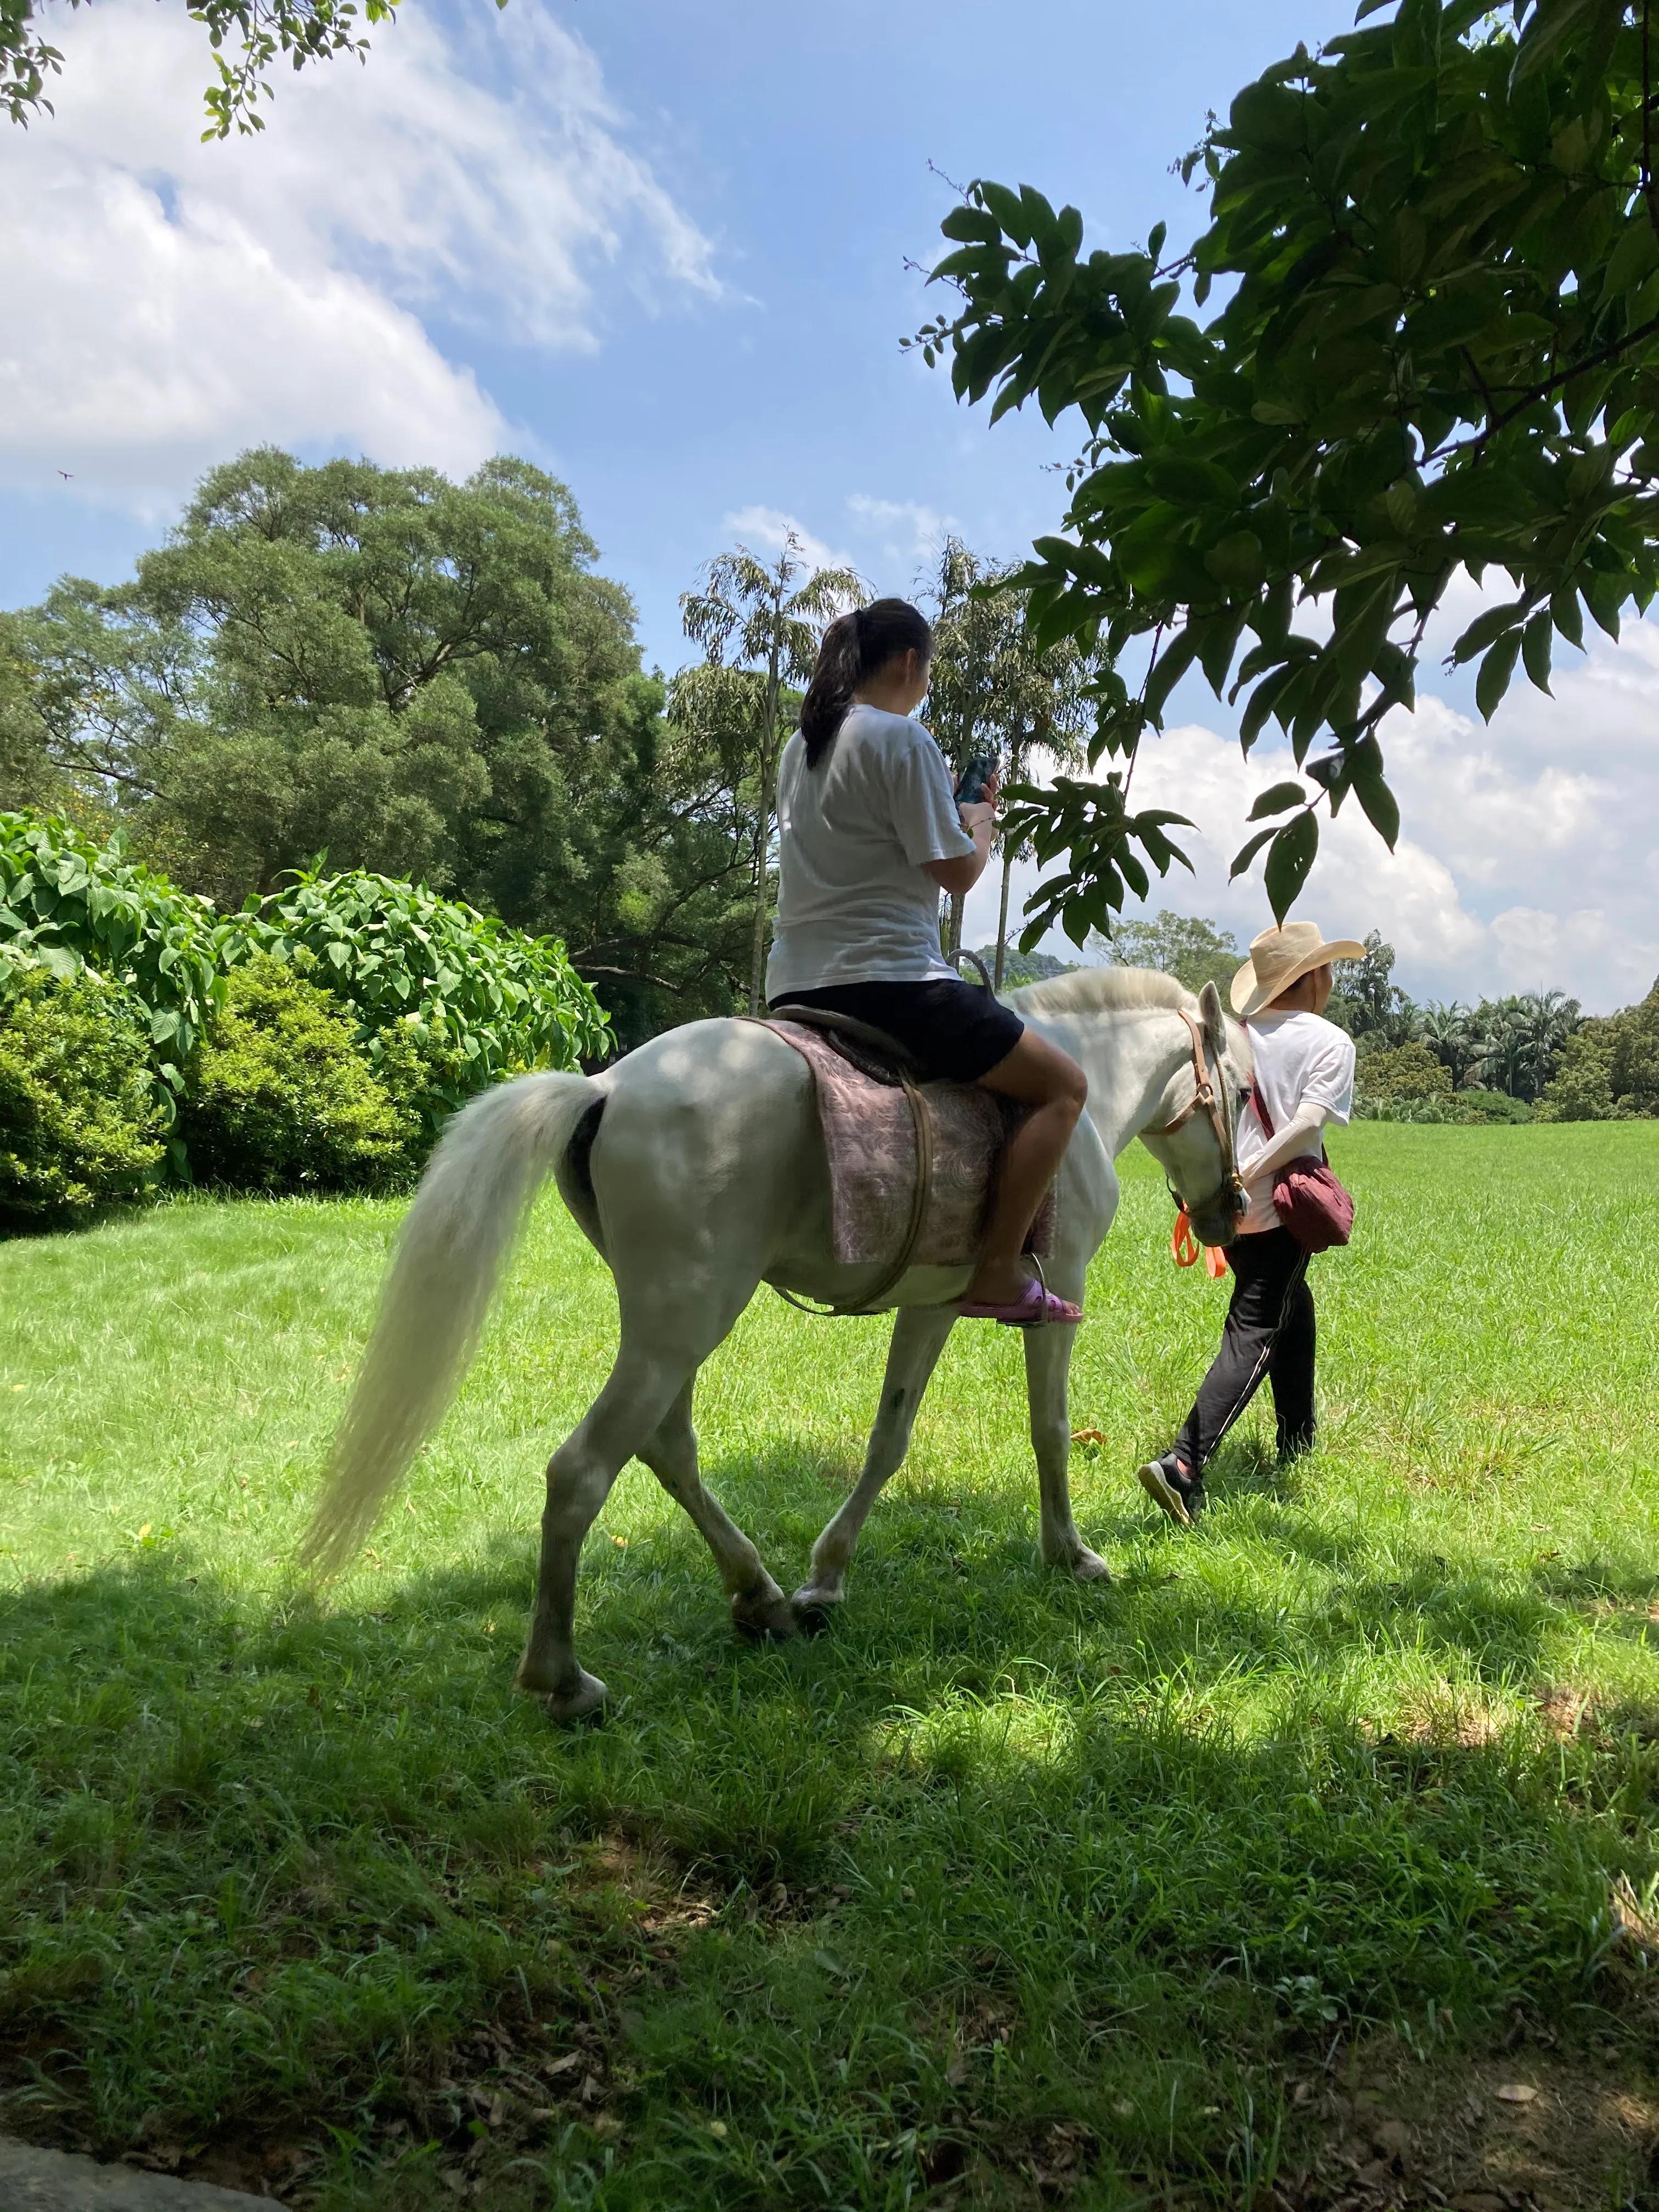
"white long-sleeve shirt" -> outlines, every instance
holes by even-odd
[[[1356,1056],[1353,1041],[1339,1026],[1310,1012],[1261,1013],[1249,1024],[1257,1083],[1273,1124],[1274,1137],[1269,1139],[1251,1103],[1245,1104],[1237,1129],[1237,1159],[1249,1203],[1239,1233],[1260,1233],[1280,1225],[1273,1201],[1273,1184],[1288,1158],[1320,1157],[1325,1123],[1347,1124],[1352,1113]],[[1291,1137],[1301,1116],[1300,1133]]]

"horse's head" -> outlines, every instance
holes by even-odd
[[[1220,1247],[1233,1241],[1246,1202],[1237,1172],[1236,1141],[1238,1118],[1249,1093],[1252,1077],[1248,1041],[1241,1026],[1226,1018],[1214,983],[1206,983],[1195,1006],[1180,1010],[1188,1042],[1173,1074],[1157,1116],[1140,1135],[1165,1171],[1170,1188],[1188,1215],[1194,1233],[1204,1244]]]

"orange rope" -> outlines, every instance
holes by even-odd
[[[1206,1274],[1212,1280],[1221,1279],[1227,1271],[1224,1252],[1220,1249],[1200,1244],[1193,1231],[1188,1212],[1183,1209],[1178,1212],[1170,1241],[1171,1255],[1178,1267],[1188,1268],[1196,1264],[1201,1253],[1204,1259]]]

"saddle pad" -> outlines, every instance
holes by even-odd
[[[865,1048],[856,1066],[825,1031],[781,1018],[764,1023],[799,1052],[812,1071],[830,1178],[833,1257],[842,1265],[871,1265],[896,1260],[913,1211],[918,1153],[909,1098],[896,1079],[872,1075]],[[971,1085],[933,1081],[918,1086],[921,1110],[929,1116],[933,1167],[911,1266],[972,1266],[978,1257],[989,1209],[994,1163],[1008,1134],[1024,1115],[1018,1105]],[[1034,1222],[1025,1249],[1046,1255],[1052,1247],[1054,1209],[1051,1191]]]

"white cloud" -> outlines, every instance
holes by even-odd
[[[470,371],[445,358],[419,319],[434,310],[538,348],[591,348],[598,340],[594,272],[625,258],[635,287],[674,296],[717,292],[708,245],[629,146],[591,52],[530,0],[477,27],[459,51],[428,15],[412,14],[377,31],[366,69],[339,61],[281,75],[265,131],[249,138],[198,143],[210,56],[198,26],[137,0],[109,0],[58,27],[66,59],[54,117],[0,135],[0,482],[31,487],[69,469],[77,493],[149,511],[171,506],[200,468],[255,441],[360,450],[381,461],[467,469],[498,448],[507,426]]]
[[[725,516],[723,527],[727,535],[757,550],[778,553],[793,541],[798,557],[811,569],[858,567],[850,556],[830,547],[792,514],[762,504],[752,504]]]
[[[1428,695],[1413,716],[1395,714],[1383,732],[1389,776],[1402,808],[1402,838],[1392,856],[1351,802],[1322,831],[1320,854],[1297,912],[1333,933],[1361,936],[1375,927],[1398,949],[1397,977],[1417,995],[1449,998],[1560,985],[1600,1012],[1642,996],[1659,973],[1659,757],[1650,734],[1659,714],[1659,626],[1632,622],[1618,646],[1597,636],[1583,659],[1556,678],[1554,699],[1518,685],[1487,726]],[[1227,872],[1255,796],[1296,771],[1287,749],[1260,743],[1247,761],[1234,738],[1194,722],[1147,743],[1136,771],[1131,801],[1170,807],[1194,818],[1197,830],[1173,832],[1195,866],[1154,885],[1146,906],[1209,915],[1245,940],[1270,921],[1257,862],[1245,880],[1230,884]],[[994,931],[997,891],[988,879],[969,905],[970,942]],[[1016,870],[1014,912],[1037,880],[1033,866]]]
[[[881,536],[883,554],[890,561],[926,560],[937,556],[946,536],[960,530],[956,519],[922,503],[879,499],[862,492],[849,495],[847,503],[849,512],[873,534]]]

